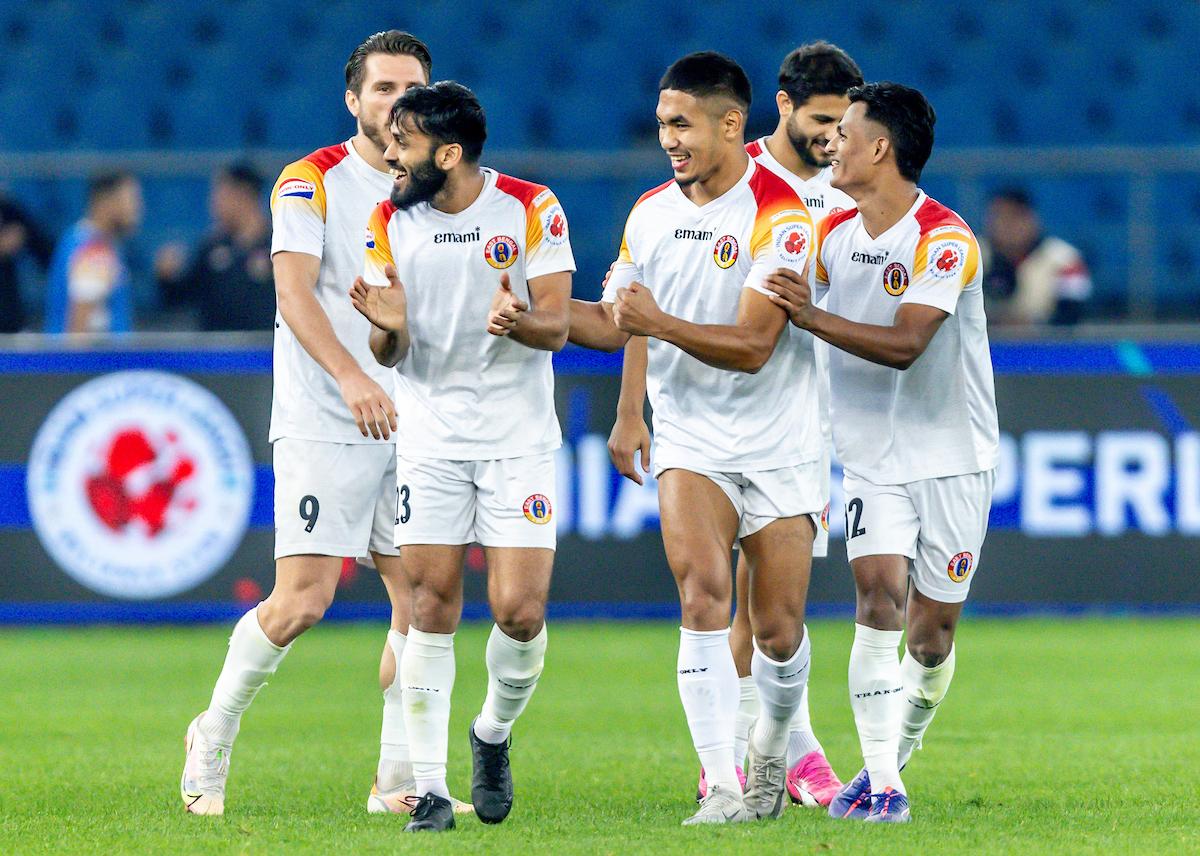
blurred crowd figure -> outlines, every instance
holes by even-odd
[[[129,267],[125,259],[123,243],[140,227],[143,213],[141,184],[132,173],[117,171],[97,175],[88,182],[86,215],[68,230],[55,249],[46,286],[44,330],[48,333],[123,333],[133,330],[133,298]]]
[[[275,312],[275,296],[270,252],[271,238],[270,222],[263,208],[264,179],[251,165],[238,163],[224,167],[213,177],[209,200],[209,210],[213,223],[206,237],[191,251],[176,243],[160,248],[155,261],[155,273],[165,307],[187,307],[194,313],[199,329],[206,331],[242,331],[271,329]]]
[[[16,333],[24,328],[26,320],[20,285],[20,264],[24,256],[29,257],[44,270],[49,265],[55,244],[49,234],[15,203],[0,195],[0,333]]]
[[[993,195],[989,202],[986,218],[986,239],[983,245],[985,278],[983,285],[988,322],[996,326],[1071,325],[1080,322],[1092,292],[1092,279],[1080,251],[1060,238],[1045,234],[1029,195],[1022,189],[1007,189]]]

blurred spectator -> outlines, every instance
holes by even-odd
[[[0,333],[14,333],[22,329],[26,321],[21,295],[18,264],[22,255],[27,252],[43,269],[49,264],[53,251],[53,242],[47,233],[13,202],[0,195]]]
[[[155,267],[159,284],[167,306],[188,306],[197,312],[202,330],[270,330],[275,315],[275,297],[270,251],[270,225],[263,208],[264,181],[261,175],[248,165],[236,164],[221,169],[214,177],[209,200],[210,213],[214,223],[211,231],[189,256],[179,244],[165,245],[157,255]]]
[[[140,181],[128,172],[111,172],[95,176],[89,183],[87,215],[66,233],[55,250],[47,283],[45,330],[49,333],[128,332],[133,327],[132,294],[129,272],[120,243],[138,228],[142,219],[143,207]]]
[[[989,203],[986,226],[987,236],[984,245],[984,292],[989,323],[998,325],[1075,324],[1080,320],[1092,290],[1090,273],[1079,251],[1061,239],[1045,234],[1028,195],[1018,188],[994,194]]]

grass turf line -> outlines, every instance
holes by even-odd
[[[205,706],[224,653],[228,627],[0,631],[0,853],[530,853],[751,853],[779,847],[779,852],[1004,853],[1199,852],[1200,832],[1186,798],[1200,755],[1195,733],[1195,677],[1200,671],[1200,640],[1193,620],[966,620],[960,628],[956,681],[905,777],[913,802],[913,824],[876,829],[792,807],[779,821],[717,828],[680,828],[691,811],[697,768],[674,683],[677,629],[671,624],[563,623],[551,627],[547,666],[541,685],[515,732],[516,803],[508,822],[489,828],[470,818],[441,838],[405,836],[400,816],[366,816],[365,803],[377,757],[381,701],[375,673],[385,631],[378,625],[320,626],[300,640],[246,717],[235,749],[225,818],[185,816],[178,793],[185,725]],[[813,621],[812,711],[818,735],[841,777],[853,776],[861,763],[845,686],[852,625],[844,621]],[[468,724],[484,697],[486,624],[461,629],[450,745],[451,789],[469,798]]]

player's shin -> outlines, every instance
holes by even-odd
[[[922,738],[947,692],[953,676],[955,665],[955,648],[951,646],[949,654],[943,662],[929,669],[922,665],[906,649],[900,666],[904,689],[905,706],[901,725],[898,762],[901,767],[907,764],[914,750],[921,745]]]
[[[753,675],[758,691],[761,713],[755,725],[751,740],[755,752],[765,757],[780,757],[786,754],[790,724],[802,699],[809,675],[811,646],[807,630],[798,648],[788,660],[781,662],[766,657],[755,642],[752,664]]]
[[[383,692],[384,701],[380,745],[380,758],[377,771],[377,788],[383,792],[389,792],[409,782],[413,778],[404,716],[403,689],[400,666],[407,639],[405,635],[394,629],[389,629],[386,641],[394,656],[395,672],[391,683]]]
[[[744,765],[746,757],[750,732],[755,720],[759,717],[760,709],[758,690],[753,675],[749,675],[739,678],[739,702],[736,718],[734,752],[735,764],[740,767]]]
[[[525,708],[535,689],[543,668],[545,652],[547,647],[547,630],[545,624],[533,639],[522,641],[511,638],[497,626],[493,626],[486,649],[486,660],[488,671],[488,688],[482,710],[474,725],[475,736],[487,744],[501,744],[508,740],[513,724]]]
[[[902,631],[884,631],[856,624],[848,671],[851,704],[873,793],[881,793],[886,786],[904,792],[899,772],[898,753],[903,700],[903,689],[898,652]]]
[[[410,627],[400,664],[400,676],[403,688],[404,717],[418,797],[431,792],[449,800],[449,793],[446,781],[446,768],[451,695],[455,679],[454,634],[430,633]]]
[[[790,723],[787,754],[787,761],[789,769],[808,754],[824,751],[813,730],[809,702],[809,692],[807,682],[800,703]]]
[[[738,677],[728,642],[729,630],[697,631],[682,628],[678,661],[678,688],[694,744],[709,785],[720,784],[735,793],[741,792],[734,761],[733,743],[739,693]]]
[[[227,656],[215,686],[209,706],[201,721],[200,726],[209,740],[218,745],[230,747],[235,739],[240,726],[240,718],[290,649],[290,645],[285,647],[276,646],[268,638],[260,625],[256,607],[241,617],[231,634]]]

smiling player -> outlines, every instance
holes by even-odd
[[[878,82],[850,90],[850,106],[829,143],[833,184],[850,195],[859,207],[828,218],[823,225],[815,277],[828,285],[827,311],[813,306],[809,283],[784,270],[766,278],[774,302],[788,310],[792,323],[830,343],[832,433],[844,471],[847,550],[857,589],[856,629],[849,665],[849,689],[866,767],[831,802],[830,814],[879,822],[907,822],[910,805],[900,775],[946,694],[954,671],[954,635],[985,536],[998,456],[998,426],[983,299],[979,246],[970,229],[956,213],[926,196],[917,185],[933,145],[934,111],[920,92],[898,84]],[[906,630],[904,660],[898,660],[897,649]]]

